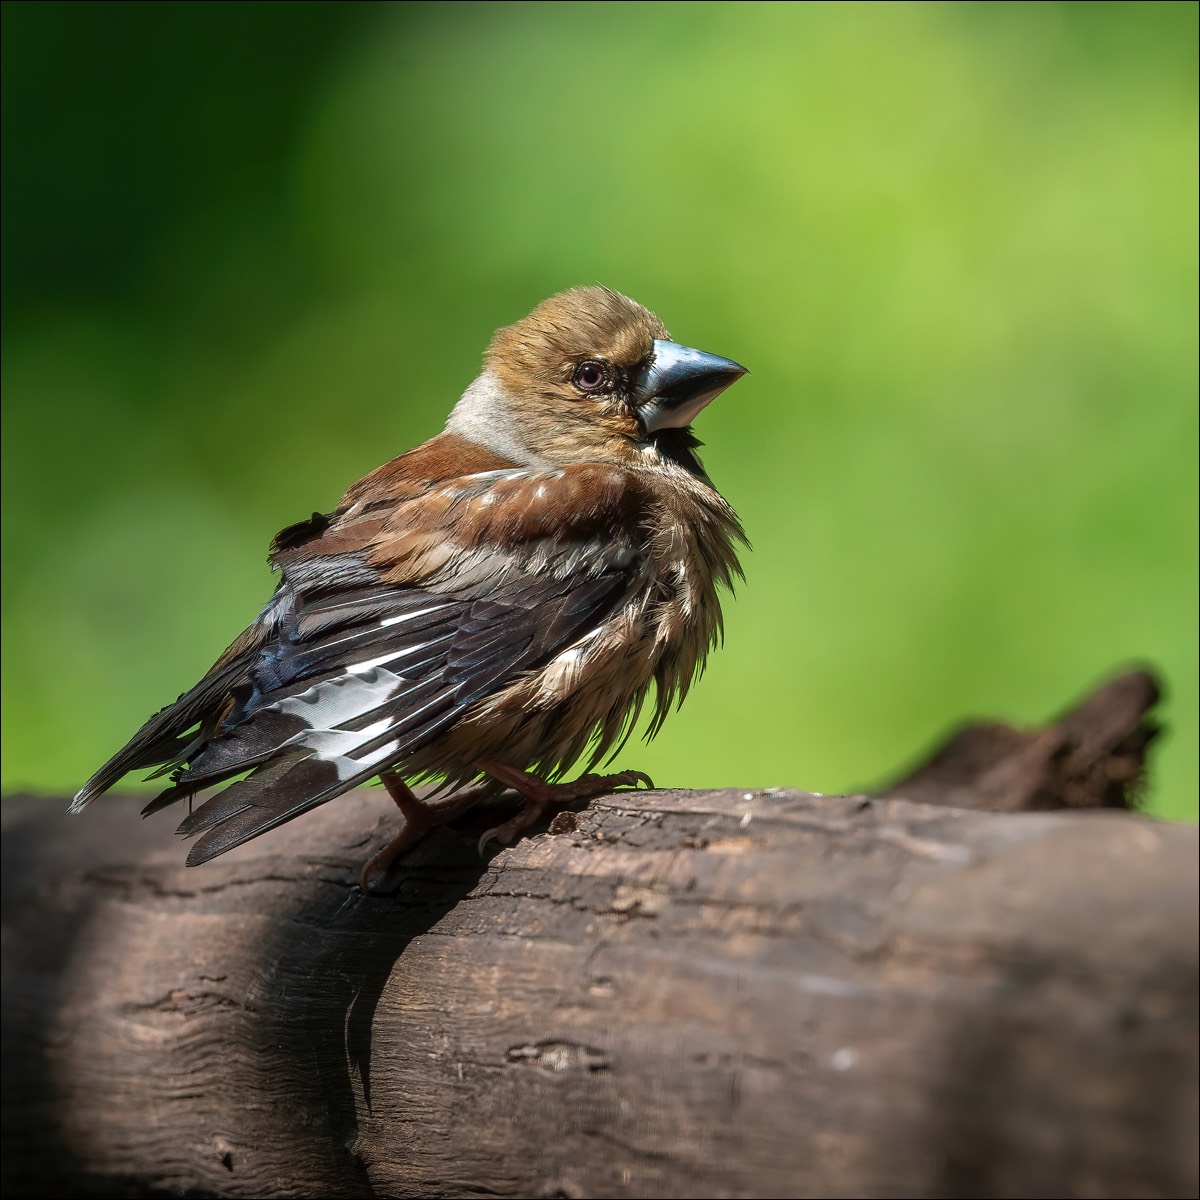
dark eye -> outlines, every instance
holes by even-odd
[[[596,392],[606,387],[609,381],[608,372],[604,364],[594,361],[585,361],[578,366],[574,372],[572,379],[573,384],[581,391],[588,393]]]

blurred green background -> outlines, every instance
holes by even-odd
[[[1195,817],[1197,799],[1196,5],[1191,3],[935,4],[5,4],[3,8],[4,571],[3,787],[72,790],[152,712],[192,683],[270,594],[265,546],[279,527],[331,506],[354,478],[432,434],[475,371],[488,335],[564,285],[602,281],[655,308],[678,339],[745,361],[754,372],[701,418],[707,466],[752,536],[746,585],[728,613],[726,648],[655,745],[621,755],[665,785],[787,785],[834,792],[886,779],[968,715],[1040,722],[1119,666],[1145,660],[1161,668],[1170,690],[1148,804],[1157,813]]]

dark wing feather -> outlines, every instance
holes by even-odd
[[[74,798],[70,808],[70,812],[80,812],[94,799],[109,789],[127,773],[147,767],[180,762],[203,734],[195,728],[207,720],[244,675],[253,656],[253,649],[234,654],[237,642],[200,682],[146,722],[130,742],[96,771]]]
[[[583,551],[570,526],[582,481],[560,472],[513,471],[468,477],[450,504],[399,505],[387,529],[379,519],[363,522],[357,539],[353,521],[310,521],[276,545],[284,580],[261,618],[195,689],[150,722],[80,793],[79,807],[130,769],[184,759],[172,786],[146,806],[146,814],[245,773],[188,815],[178,832],[200,837],[188,857],[189,865],[207,860],[340,794],[417,752],[480,700],[522,673],[547,662],[613,613],[628,597],[636,556],[626,524],[605,521],[596,501],[588,509]],[[491,526],[498,485],[508,512],[524,512],[524,525]],[[441,528],[421,529],[432,511]],[[557,497],[568,511],[545,512]],[[458,534],[469,544],[446,551]],[[201,721],[200,736],[184,734]]]
[[[273,692],[262,695],[263,707],[243,716],[240,723],[204,747],[172,790],[171,799],[254,766],[253,773],[200,806],[179,826],[182,834],[204,833],[189,855],[189,863],[203,862],[330,799],[416,752],[482,698],[525,670],[539,666],[609,615],[627,592],[623,572],[596,586],[596,580],[577,587],[549,578],[544,589],[522,596],[523,603],[448,598],[414,590],[412,607],[435,599],[441,608],[439,623],[408,636],[423,638],[412,647],[398,647],[397,637],[354,638],[352,650],[373,665],[360,668],[342,658],[336,673],[323,672],[319,682],[277,700]],[[329,657],[301,652],[294,662],[330,664]],[[586,591],[589,603],[582,603],[579,591]]]

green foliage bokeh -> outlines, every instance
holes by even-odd
[[[4,786],[73,789],[152,712],[192,683],[269,594],[264,548],[277,528],[331,506],[354,478],[437,431],[493,331],[564,285],[602,281],[655,308],[678,339],[743,361],[754,371],[701,418],[706,464],[752,536],[746,585],[728,611],[726,649],[656,743],[621,755],[665,784],[856,788],[881,780],[967,715],[1039,722],[1119,666],[1146,660],[1162,670],[1170,689],[1149,807],[1194,818],[1197,803],[1196,4],[661,4],[5,4],[4,9]]]

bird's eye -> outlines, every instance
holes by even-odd
[[[574,386],[584,393],[594,393],[604,388],[609,382],[608,372],[604,364],[594,361],[585,361],[578,366],[574,372],[572,379]]]

